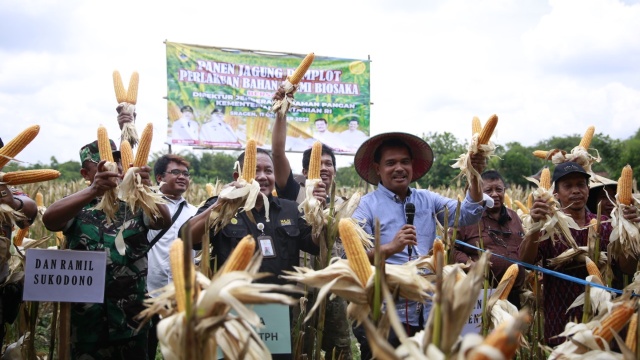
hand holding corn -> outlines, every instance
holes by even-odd
[[[95,175],[92,183],[90,187],[95,193],[95,197],[101,197],[108,191],[116,188],[121,177],[118,172],[112,171],[107,170],[105,166],[106,160],[101,160],[97,166],[97,171]]]
[[[314,53],[309,53],[302,61],[291,76],[288,76],[276,93],[273,98],[273,105],[271,111],[281,113],[279,114],[284,116],[293,102],[293,94],[297,90],[299,82],[300,82],[311,65],[314,59]]]
[[[139,79],[139,74],[134,71],[131,76],[127,90],[125,90],[120,73],[116,69],[113,73],[113,80],[116,99],[119,105],[116,109],[118,113],[118,122],[122,132],[122,139],[128,141],[132,147],[135,147],[139,140],[137,132],[134,125],[136,115],[135,110],[135,106],[137,102]],[[120,117],[127,114],[127,117]]]

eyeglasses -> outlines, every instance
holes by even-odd
[[[503,238],[509,238],[512,233],[511,231],[507,230],[505,231],[497,229],[492,229],[489,225],[487,231],[489,235],[494,242],[495,243],[506,248],[508,246],[507,245]]]
[[[167,174],[169,173],[175,176],[179,176],[181,175],[187,178],[191,177],[190,176],[190,173],[187,171],[183,171],[176,169],[174,169],[168,172],[164,172]]]

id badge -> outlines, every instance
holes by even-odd
[[[276,257],[276,253],[274,244],[273,240],[270,236],[264,235],[262,235],[257,237],[258,242],[261,250],[261,252],[264,258],[274,258]]]

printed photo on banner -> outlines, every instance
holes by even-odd
[[[168,94],[167,98],[168,126],[167,143],[185,146],[193,146],[217,149],[232,149],[243,148],[248,139],[255,139],[260,147],[270,149],[271,129],[275,116],[270,110],[274,93],[287,76],[292,74],[305,55],[283,54],[268,54],[248,50],[230,49],[166,42]],[[360,144],[368,138],[370,129],[370,85],[369,60],[343,59],[316,55],[314,62],[300,83],[293,104],[287,116],[287,151],[300,152],[310,148],[317,139],[341,154],[354,154]]]

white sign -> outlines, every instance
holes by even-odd
[[[484,289],[481,289],[478,295],[477,300],[473,309],[470,315],[461,332],[460,336],[463,336],[469,333],[473,333],[480,334],[482,327],[482,313],[484,294]],[[486,298],[488,300],[494,290],[490,288],[487,292]]]
[[[261,339],[269,350],[271,354],[291,354],[291,340],[290,319],[289,306],[280,304],[266,304],[262,305],[254,305],[253,309],[260,318],[263,327],[256,329]],[[222,352],[218,349],[218,360],[223,358]]]
[[[61,250],[37,249],[27,249],[26,254],[25,277],[23,300],[28,301],[82,302],[89,303],[102,303],[104,299],[106,264],[106,252]]]

